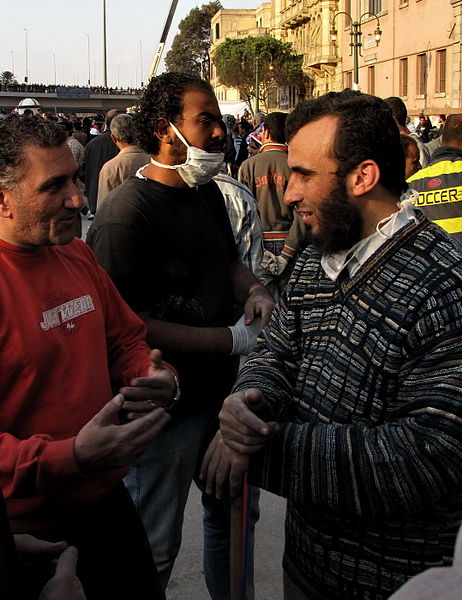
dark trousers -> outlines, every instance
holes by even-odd
[[[52,541],[64,540],[78,549],[79,554],[77,572],[85,591],[88,600],[131,600],[165,600],[144,529],[128,493],[121,483],[104,498],[91,504],[74,507],[58,514],[58,525],[52,529],[33,533],[36,537]],[[49,576],[42,568],[41,573],[35,568],[33,573],[29,573],[29,582],[34,581],[35,589],[40,589]]]

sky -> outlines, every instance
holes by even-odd
[[[89,77],[92,85],[103,85],[102,57],[103,53],[103,0],[79,0],[75,2],[59,2],[48,0],[22,0],[15,10],[12,4],[2,9],[2,33],[0,37],[0,72],[7,70],[13,72],[20,83],[25,82],[26,64],[30,83],[74,85],[86,85]],[[106,0],[107,62],[108,87],[138,87],[141,81],[146,82],[172,0]],[[178,24],[193,8],[207,4],[209,0],[179,0],[168,38],[164,56],[178,30]],[[223,8],[256,8],[264,0],[220,0]],[[164,70],[163,60],[157,74]],[[0,0],[0,5],[6,4],[6,0]]]

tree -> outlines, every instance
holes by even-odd
[[[17,84],[17,81],[13,73],[7,70],[0,73],[0,82],[4,88],[6,90],[7,90],[9,85]]]
[[[219,81],[224,85],[238,89],[242,98],[249,102],[256,94],[256,69],[258,65],[259,77],[259,99],[267,111],[268,92],[271,88],[290,85],[305,88],[306,77],[302,70],[302,56],[294,53],[291,44],[279,41],[271,37],[250,37],[227,40],[217,47],[214,61]]]
[[[210,75],[210,61],[209,56],[211,19],[221,7],[221,3],[217,0],[192,9],[189,13],[179,24],[179,33],[174,37],[170,51],[166,54],[165,63],[168,72],[186,72],[203,78],[209,81]]]

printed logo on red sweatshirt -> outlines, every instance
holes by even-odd
[[[43,331],[48,331],[53,328],[63,326],[69,334],[75,327],[74,319],[95,310],[95,307],[91,296],[87,294],[78,298],[62,303],[42,313],[43,321],[39,323]]]

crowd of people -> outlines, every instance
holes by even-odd
[[[126,88],[116,87],[96,86],[56,85],[49,85],[34,83],[4,82],[0,84],[0,91],[8,92],[31,93],[29,94],[45,93],[65,95],[71,97],[81,97],[83,91],[87,91],[89,96],[91,94],[106,95],[129,95],[139,96],[142,92],[142,88],[138,88],[130,87]]]
[[[425,118],[413,132],[401,98],[379,98],[348,89],[302,102],[290,113],[257,113],[251,122],[222,114],[210,84],[184,73],[166,73],[151,79],[133,116],[112,109],[88,123],[76,116],[10,115],[0,121],[0,296],[5,317],[0,328],[0,386],[0,593],[14,600],[164,599],[182,539],[183,514],[191,484],[200,487],[203,512],[205,581],[211,600],[231,600],[231,500],[244,493],[253,500],[246,519],[250,568],[238,587],[240,600],[258,598],[252,579],[252,547],[261,488],[287,499],[283,574],[284,600],[456,598],[460,579],[461,539],[456,540],[462,518],[462,349],[462,213],[462,115],[441,116],[441,129],[425,140]],[[91,221],[87,236],[82,234],[82,218]]]

